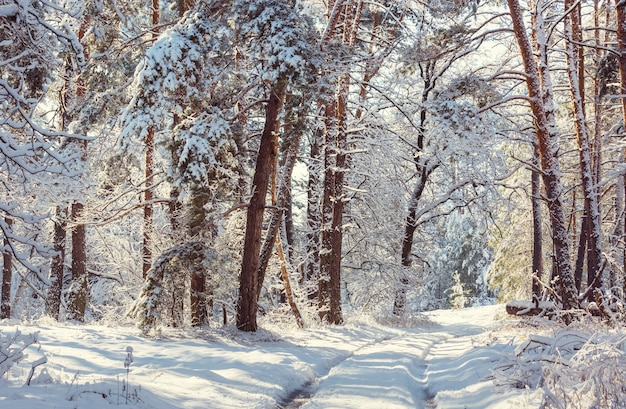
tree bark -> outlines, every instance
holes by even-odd
[[[336,125],[335,117],[336,107],[335,101],[326,103],[325,112],[324,157],[324,172],[321,217],[320,240],[318,287],[318,313],[322,321],[328,316],[330,307],[330,271],[332,252],[332,243],[330,231],[332,223],[332,196],[335,180],[333,176],[332,168],[335,164],[332,160],[334,154],[336,142],[336,133],[334,129]]]
[[[152,188],[154,169],[154,153],[155,148],[154,139],[154,128],[151,127],[148,131],[145,142],[145,182],[143,214],[143,232],[142,255],[142,277],[145,279],[152,263],[152,241],[153,217],[153,206],[151,203],[154,197]]]
[[[153,125],[148,130],[145,141],[145,182],[143,214],[143,232],[142,255],[142,276],[144,281],[152,263],[152,250],[153,208],[152,201],[154,197],[153,188],[155,159],[155,130]],[[160,9],[158,0],[151,0],[151,9],[152,41],[156,40],[159,34],[157,27],[160,20]],[[184,14],[184,10],[187,2],[181,1],[179,4],[179,12]]]
[[[280,226],[283,221],[283,216],[285,212],[289,195],[291,188],[291,178],[295,164],[300,142],[300,135],[295,135],[291,141],[286,154],[285,161],[281,172],[280,179],[277,183],[275,196],[273,202],[274,210],[268,224],[268,227],[261,251],[257,276],[258,276],[257,298],[259,297],[265,277],[265,273],[274,247]]]
[[[276,245],[278,257],[281,264],[280,268],[282,281],[283,281],[285,292],[285,297],[294,315],[297,324],[299,328],[304,328],[304,321],[295,301],[291,287],[289,276],[287,268],[287,263],[283,249],[282,241],[279,234],[276,238]]]
[[[322,321],[334,324],[339,324],[343,322],[341,307],[341,265],[342,257],[344,197],[344,182],[347,163],[347,104],[350,85],[350,74],[348,70],[338,76],[337,90],[334,104],[327,105],[327,126],[328,118],[332,118],[326,132],[325,164],[321,246],[322,250],[320,254],[319,297],[319,314]],[[327,28],[322,39],[322,44],[334,33],[337,27],[341,26],[341,42],[349,47],[354,46],[363,8],[363,1],[359,0],[356,4],[352,1],[338,1],[334,4]]]
[[[322,150],[321,148],[323,136],[321,129],[320,131],[314,131],[310,143],[309,162],[308,167],[307,218],[306,251],[303,277],[301,282],[305,287],[310,283],[317,281],[318,277],[320,252],[321,216],[321,210],[320,195],[322,178],[321,177],[320,164],[322,160]],[[318,291],[316,286],[314,289],[308,292],[308,297],[309,301],[315,301],[318,297]]]
[[[54,221],[53,244],[56,254],[50,264],[50,286],[47,291],[46,308],[46,314],[58,321],[60,312],[62,288],[64,272],[66,241],[66,230],[67,226],[66,219],[67,211],[65,207],[58,206],[56,210],[56,217]]]
[[[71,249],[72,259],[71,269],[72,271],[72,282],[70,286],[67,315],[69,319],[83,322],[88,300],[87,269],[87,263],[86,226],[79,221],[83,215],[84,205],[81,201],[77,201],[71,204],[70,218],[74,224],[71,233],[72,251]],[[79,106],[85,96],[85,87],[82,77],[79,75],[76,84],[75,101],[70,101],[75,106]],[[83,20],[78,33],[78,39],[86,51],[87,48],[83,41],[90,25],[90,16],[86,15]],[[88,145],[86,140],[79,142],[79,148],[81,152],[81,161],[86,163]],[[84,57],[87,61],[89,56],[85,53]]]
[[[236,325],[239,330],[246,331],[257,331],[257,326],[256,316],[258,308],[258,270],[260,254],[260,243],[262,235],[262,226],[265,203],[270,177],[275,160],[276,154],[275,136],[277,119],[282,106],[286,87],[286,79],[279,79],[272,89],[269,98],[266,109],[265,123],[261,138],[253,180],[253,190],[247,212],[246,231],[244,238],[244,243],[237,309]]]
[[[422,154],[426,145],[426,133],[427,111],[423,107],[420,112],[420,120],[417,131],[416,144],[416,151],[413,156],[417,174],[417,182],[408,205],[408,214],[405,223],[404,234],[402,239],[401,256],[401,265],[406,275],[412,264],[412,250],[415,231],[417,227],[417,212],[420,200],[430,176],[437,166],[431,164],[429,160]],[[404,275],[400,279],[399,288],[397,288],[394,297],[394,303],[392,312],[394,316],[400,317],[405,309],[406,299],[406,293],[408,289],[409,281],[408,277]],[[431,76],[432,70],[434,66],[432,62],[427,62],[425,67],[421,67],[424,89],[421,98],[423,104],[427,102],[433,83]]]
[[[330,262],[329,271],[329,313],[327,317],[328,322],[337,325],[343,322],[341,303],[341,269],[343,234],[343,217],[345,200],[344,189],[344,183],[347,160],[347,111],[347,97],[349,85],[349,77],[346,75],[339,84],[339,91],[337,99],[337,123],[336,154],[334,172],[332,211],[332,219],[329,237],[331,253],[329,258]]]
[[[87,285],[87,272],[86,239],[86,226],[78,222],[74,226],[71,231],[72,249],[71,253],[72,255],[71,269],[72,273],[72,283],[70,289],[70,294],[68,304],[68,318],[74,320],[82,322],[86,311],[88,286]],[[74,222],[78,221],[82,215],[84,205],[81,203],[73,203],[71,206],[71,220]]]
[[[575,286],[578,292],[581,290],[585,258],[585,256],[587,253],[587,239],[589,230],[588,227],[588,220],[587,213],[585,210],[583,213],[580,230],[579,242],[577,248],[577,256],[575,264],[574,274],[574,278]]]
[[[575,288],[569,253],[568,237],[562,200],[562,185],[560,179],[560,169],[557,156],[557,139],[558,135],[554,129],[553,114],[551,103],[551,85],[547,82],[549,75],[546,68],[541,75],[530,41],[527,35],[523,20],[523,13],[519,4],[518,0],[507,0],[508,5],[512,19],[513,29],[517,40],[524,66],[531,110],[534,116],[534,123],[539,150],[542,169],[542,176],[546,193],[552,228],[552,238],[555,257],[555,265],[563,310],[568,310],[578,307],[577,293]]]
[[[190,296],[191,322],[192,327],[197,327],[205,325],[208,323],[206,284],[206,276],[203,268],[196,266],[197,271],[191,271]],[[201,260],[197,263],[202,266]]]
[[[623,214],[624,210],[624,188],[624,177],[618,177],[615,185],[614,208],[614,227],[610,236],[611,256],[612,262],[610,266],[609,283],[609,287],[612,292],[617,291],[617,295],[621,298],[623,298],[620,287],[621,282],[619,265],[623,264],[622,256],[623,258],[623,249],[620,253],[620,241],[623,240],[624,230],[624,218]],[[624,164],[624,154],[622,153],[620,160]]]
[[[588,263],[587,280],[587,285],[593,286],[594,290],[602,288],[602,281],[600,277],[595,277],[600,273],[602,261],[601,256],[602,252],[601,245],[601,224],[597,191],[593,179],[592,157],[589,133],[584,104],[584,85],[581,81],[584,77],[584,65],[580,45],[582,38],[580,16],[580,3],[572,12],[567,14],[564,20],[564,28],[566,39],[566,51],[567,69],[572,99],[573,111],[577,137],[582,184],[584,195],[584,203],[587,222],[587,259]],[[564,4],[565,10],[569,10],[573,5],[573,0],[566,0]],[[589,295],[589,301],[593,300],[593,290]]]
[[[12,254],[8,237],[5,237],[3,241],[4,250],[2,253],[3,262],[2,275],[2,283],[0,291],[0,319],[9,319],[11,316],[11,289],[13,265]],[[12,225],[12,218],[5,217],[5,223],[7,227],[7,230],[10,230]]]
[[[619,1],[615,8],[616,10],[616,15],[617,47],[620,77],[620,89],[622,114],[622,124],[623,129],[626,129],[626,26],[626,15],[624,2]],[[624,259],[623,272],[626,268],[626,245],[624,248]],[[626,294],[626,276],[623,276],[623,290]],[[624,231],[626,235],[626,217],[624,223],[625,226]],[[626,176],[624,176],[624,185],[626,188]]]
[[[538,171],[533,169],[531,172],[531,193],[533,225],[533,241],[532,264],[532,274],[538,278],[532,280],[532,297],[536,306],[542,297],[542,289],[540,284],[543,274],[543,248],[542,244],[543,238],[541,204],[541,194],[540,175]],[[539,166],[539,149],[536,141],[533,145],[533,165]]]

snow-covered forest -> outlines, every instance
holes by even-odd
[[[509,317],[537,329],[537,336],[511,336],[519,346],[498,353],[510,360],[492,364],[492,379],[511,388],[542,391],[531,399],[544,407],[625,407],[626,380],[614,369],[625,363],[624,299],[626,271],[626,1],[523,0],[150,0],[0,0],[0,216],[2,263],[0,305],[0,376],[18,368],[25,351],[37,344],[37,325],[133,329],[138,337],[162,339],[167,334],[230,337],[257,341],[271,327],[323,331],[366,320],[373,340],[407,339],[395,331],[427,325],[426,312],[507,303]],[[598,378],[616,387],[601,391],[580,387],[593,355],[612,361]],[[571,406],[571,390],[597,397]],[[437,407],[437,395],[423,397],[426,407]],[[14,329],[20,323],[34,328],[29,336]],[[313,383],[321,373],[317,369],[301,383]],[[474,331],[448,331],[441,340]]]

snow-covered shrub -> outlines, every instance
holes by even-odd
[[[172,247],[161,254],[148,272],[145,283],[139,298],[129,313],[130,316],[138,318],[139,324],[145,335],[163,323],[177,327],[184,326],[185,296],[189,281],[193,279],[192,275],[196,274],[208,282],[212,282],[211,272],[215,270],[217,255],[213,249],[200,242],[187,242]],[[210,287],[201,296],[206,298],[214,296]]]
[[[31,345],[38,342],[38,332],[29,334],[23,334],[17,329],[13,335],[6,335],[0,332],[0,377],[4,376],[11,368],[14,365],[18,363],[25,358],[24,350]]]
[[[617,408],[626,407],[626,385],[620,381],[623,377],[623,369],[626,365],[626,336],[622,334],[594,334],[568,329],[560,329],[552,336],[529,335],[516,349],[514,356],[509,356],[493,371],[496,383],[517,388],[526,388],[537,391],[543,395],[543,408]]]

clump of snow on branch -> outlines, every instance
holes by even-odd
[[[180,125],[174,135],[173,143],[171,147],[173,151],[172,155],[175,159],[174,168],[178,175],[171,175],[174,180],[180,178],[183,182],[200,184],[207,183],[208,179],[216,180],[232,174],[228,165],[235,167],[234,153],[237,149],[231,137],[232,133],[230,124],[221,114],[219,110],[209,108],[196,118],[189,119]]]
[[[172,123],[172,114],[183,114],[185,104],[189,104],[193,98],[201,97],[202,93],[199,82],[203,59],[206,48],[205,36],[210,27],[198,11],[190,14],[177,25],[165,31],[147,52],[144,61],[137,68],[134,85],[136,91],[122,118],[123,128],[121,134],[122,146],[128,149],[145,139],[150,129],[160,130]]]
[[[296,12],[295,5],[285,5],[284,1],[251,1],[240,0],[235,3],[235,8],[241,10],[242,14],[248,16],[248,21],[242,25],[242,32],[246,33],[250,41],[249,50],[252,60],[261,61],[262,65],[262,79],[267,81],[274,82],[282,77],[289,77],[293,79],[302,77],[311,58],[312,54],[310,47],[305,40],[306,36],[301,22],[303,17]]]
[[[186,283],[194,270],[200,269],[211,272],[217,271],[217,254],[213,249],[200,242],[187,242],[172,247],[161,254],[148,272],[141,294],[128,315],[138,318],[138,325],[145,335],[162,324],[180,327],[184,324],[183,309]]]

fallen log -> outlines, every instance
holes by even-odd
[[[549,301],[544,301],[537,303],[533,301],[521,300],[512,300],[506,304],[506,310],[507,314],[517,316],[545,316],[552,317],[557,313],[557,309],[554,303]],[[581,306],[582,307],[579,311],[582,313],[586,312],[591,315],[597,317],[601,317],[605,319],[612,314],[620,313],[619,307],[614,304],[607,306],[600,304],[603,308],[598,307],[597,303],[594,302]]]
[[[544,301],[537,303],[532,301],[520,300],[514,300],[506,303],[506,311],[509,315],[522,316],[529,316],[546,315],[550,316],[556,313],[556,309],[555,305],[551,302]]]

